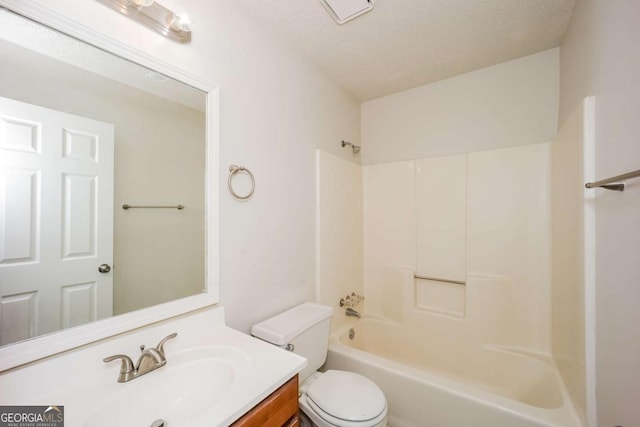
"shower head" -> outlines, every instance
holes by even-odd
[[[350,142],[344,141],[344,139],[341,143],[342,147],[349,146],[350,146],[353,152],[353,154],[356,154],[360,152],[361,148],[360,146],[355,145]]]

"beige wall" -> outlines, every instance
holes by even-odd
[[[438,156],[537,143],[549,142],[557,131],[558,73],[559,55],[558,48],[486,68],[363,103],[362,108],[362,164],[371,164]]]
[[[596,104],[596,178],[602,179],[640,168],[640,85],[637,80],[640,73],[640,55],[637,48],[640,43],[640,3],[636,1],[584,0],[577,2],[573,17],[561,48],[560,124],[565,123],[572,112],[585,96],[594,95]],[[640,361],[640,248],[640,181],[628,181],[627,191],[620,193],[596,189],[596,294],[597,425],[605,427],[619,425],[626,427],[640,425]]]
[[[27,51],[8,42],[0,41],[0,50],[4,63],[0,70],[0,95],[57,110],[114,124],[115,128],[114,239],[114,315],[199,293],[204,286],[204,226],[205,126],[203,113],[39,54]],[[125,211],[120,207],[124,204],[185,204],[185,210],[138,210]]]

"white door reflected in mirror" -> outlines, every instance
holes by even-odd
[[[0,344],[7,344],[111,316],[113,311],[113,274],[102,274],[95,266],[101,262],[113,263],[113,205],[114,125],[0,97],[0,193],[4,196],[0,206],[0,301],[1,305]]]

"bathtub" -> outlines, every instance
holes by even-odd
[[[544,357],[497,347],[467,345],[451,336],[445,344],[438,339],[429,339],[429,334],[408,330],[388,321],[363,317],[331,335],[326,369],[341,369],[359,373],[376,382],[384,392],[389,404],[389,427],[454,427],[458,426],[499,427],[535,427],[546,426],[581,427],[553,363]]]

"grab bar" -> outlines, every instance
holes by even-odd
[[[618,191],[624,191],[625,187],[625,183],[618,182],[628,179],[640,177],[640,170],[635,171],[591,183],[586,183],[585,186],[587,188],[592,188],[601,187],[609,190]]]
[[[448,283],[457,284],[465,286],[467,282],[463,281],[458,281],[454,280],[446,279],[431,277],[416,275],[412,276],[416,279],[427,280],[443,282]]]

